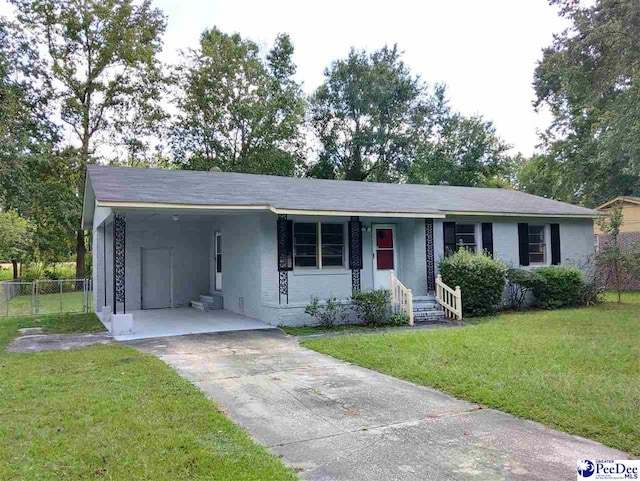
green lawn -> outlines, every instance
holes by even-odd
[[[39,315],[50,314],[65,312],[83,312],[83,292],[81,291],[47,294],[41,294],[39,297]],[[32,295],[22,295],[13,298],[7,302],[0,298],[0,318],[3,316],[7,317],[24,316],[32,315],[33,309],[31,304],[32,300]]]
[[[589,308],[507,314],[479,320],[476,324],[462,328],[381,334],[363,334],[306,340],[303,345],[321,352],[419,384],[431,386],[459,397],[536,421],[561,430],[593,439],[636,455],[640,455],[640,293],[626,293],[623,306],[611,303]]]
[[[113,480],[151,479],[156,480],[295,480],[296,475],[265,449],[255,444],[248,435],[229,420],[199,391],[157,358],[117,344],[59,352],[14,354],[3,350],[19,327],[41,326],[53,332],[100,331],[101,326],[93,314],[59,316],[0,319],[0,464],[0,480],[108,479]]]
[[[289,335],[296,336],[331,333],[349,331],[361,331],[366,332],[372,329],[361,325],[338,324],[330,327],[322,326],[279,326],[279,328]]]

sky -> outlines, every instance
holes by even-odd
[[[535,97],[532,83],[534,70],[544,47],[551,44],[554,33],[560,32],[567,24],[545,0],[366,0],[324,0],[315,2],[287,0],[154,0],[153,4],[161,9],[168,18],[162,60],[173,63],[180,60],[179,50],[197,46],[200,33],[206,28],[216,26],[227,33],[236,32],[268,48],[278,33],[285,32],[290,35],[295,47],[294,59],[298,67],[297,78],[307,93],[311,93],[323,80],[323,71],[333,60],[345,57],[351,47],[372,50],[397,43],[410,69],[428,83],[445,83],[448,88],[448,95],[452,107],[466,115],[478,114],[493,122],[499,135],[512,146],[512,153],[532,154],[538,142],[538,133],[549,125],[551,118],[547,111],[536,112],[532,103]],[[0,0],[0,14],[12,14],[5,0]]]
[[[404,59],[413,72],[429,83],[446,83],[452,107],[466,115],[479,114],[494,122],[499,135],[513,147],[512,151],[530,155],[538,143],[538,133],[549,125],[551,118],[548,112],[536,113],[532,104],[535,97],[532,83],[534,70],[544,47],[551,44],[553,35],[567,26],[547,0],[385,0],[325,0],[316,2],[287,0],[250,1],[230,0],[155,0],[154,4],[163,10],[168,18],[163,57],[167,62],[179,59],[178,49],[196,46],[202,29],[215,26],[226,32],[236,32],[268,47],[279,32],[288,32],[295,46],[294,59],[298,67],[297,77],[306,92],[311,92],[322,82],[324,69],[332,60],[346,56],[350,47],[372,49],[396,43],[404,53]]]

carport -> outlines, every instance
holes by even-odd
[[[171,309],[136,310],[131,312],[133,319],[133,332],[129,334],[115,335],[115,339],[120,341],[196,334],[265,329],[274,329],[275,327],[248,317],[222,309],[203,311],[193,308],[176,308]],[[104,320],[103,324],[111,331],[110,321]]]

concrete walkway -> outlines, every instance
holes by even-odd
[[[127,342],[143,351],[155,354],[200,388],[253,437],[298,470],[302,479],[313,480],[550,480],[576,480],[576,462],[582,459],[625,459],[627,455],[594,442],[549,429],[539,424],[453,398],[435,390],[421,387],[302,348],[295,340],[276,330],[267,330],[188,336]]]

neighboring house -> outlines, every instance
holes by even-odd
[[[622,209],[623,221],[618,238],[618,243],[622,249],[631,249],[640,245],[640,197],[619,196],[603,204],[596,208],[599,212],[608,213],[613,207],[619,207]],[[610,238],[610,235],[604,234],[595,223],[594,228],[598,246],[606,245]],[[633,279],[629,278],[627,287],[630,289],[636,289],[640,288],[640,279]]]
[[[460,244],[472,250],[486,250],[512,266],[579,265],[594,252],[593,221],[596,211],[507,189],[355,182],[227,173],[88,166],[83,213],[83,228],[93,230],[93,254],[94,306],[121,314],[124,310],[135,318],[142,310],[187,307],[205,293],[197,308],[220,308],[274,325],[308,324],[311,320],[303,311],[312,296],[348,299],[353,291],[389,287],[391,269],[402,284],[411,289],[416,303],[432,301],[439,259]]]

